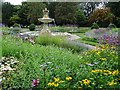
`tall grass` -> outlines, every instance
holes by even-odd
[[[37,38],[35,40],[36,43],[42,45],[53,45],[64,48],[71,49],[74,51],[80,52],[84,50],[84,48],[79,46],[74,43],[72,43],[72,42],[67,40],[65,37],[61,36],[54,36],[47,34],[43,34],[45,35],[41,35]]]

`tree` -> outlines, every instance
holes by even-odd
[[[21,19],[18,15],[13,15],[10,19],[10,23],[13,25],[15,23],[19,23]]]
[[[112,21],[114,17],[115,16],[111,13],[109,8],[105,8],[101,9],[97,9],[93,12],[89,18],[88,22],[90,23],[97,22],[99,26],[108,26],[109,23],[112,22]]]
[[[18,16],[21,18],[20,23],[22,26],[26,26],[27,24],[27,26],[31,23],[27,20],[28,16],[28,11],[29,11],[28,7],[28,3],[26,2],[22,2],[22,6],[21,4],[19,11],[18,9]]]
[[[114,18],[113,23],[118,27],[120,27],[120,1],[118,2],[110,2],[105,5],[108,7],[110,7],[111,13],[113,13],[115,16],[115,20]]]
[[[49,12],[49,16],[52,18],[55,18],[55,12],[56,6],[57,6],[59,2],[50,2],[48,5]]]
[[[14,8],[13,4],[12,6],[9,2],[2,2],[2,23],[6,25],[6,26],[10,26],[10,21],[9,20],[12,15],[13,15]]]
[[[56,23],[61,25],[66,24],[72,24],[76,23],[76,12],[78,3],[64,2],[65,3],[61,2],[59,3],[58,4],[55,8],[55,17]]]
[[[78,25],[80,26],[84,26],[84,25],[86,21],[86,17],[84,13],[81,9],[78,9],[76,12],[76,20]]]
[[[2,12],[2,1],[4,0],[1,0],[0,3],[0,12]],[[0,13],[0,24],[2,21],[2,13]]]
[[[39,2],[28,2],[28,11],[27,16],[28,14],[27,18],[30,23],[38,24],[39,22],[38,23],[38,18],[42,18],[43,16],[43,11],[42,13],[43,9],[47,6],[41,2],[37,3]]]

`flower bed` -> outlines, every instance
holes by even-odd
[[[109,47],[109,45],[104,46],[104,45],[99,48],[100,49],[91,50],[80,54],[74,53],[73,55],[72,51],[63,48],[59,48],[54,46],[42,46],[37,44],[33,45],[29,43],[24,42],[18,39],[7,37],[3,37],[2,44],[3,50],[3,56],[13,56],[17,58],[19,62],[16,71],[12,71],[9,73],[9,77],[6,78],[8,79],[3,80],[2,83],[4,89],[17,88],[15,89],[21,88],[25,88],[29,89],[40,88],[44,89],[47,88],[51,89],[66,88],[73,88],[90,89],[88,90],[101,88],[114,89],[119,89],[120,85],[120,74],[118,68],[118,55],[116,51],[116,47],[115,46]]]

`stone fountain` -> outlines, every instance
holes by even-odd
[[[43,28],[40,33],[42,34],[45,33],[50,33],[50,30],[48,28],[48,23],[52,22],[53,21],[55,20],[51,18],[49,18],[49,9],[48,11],[46,7],[44,11],[43,9],[43,18],[39,18],[38,21],[43,22]]]
[[[80,38],[79,36],[75,35],[65,32],[64,33],[60,32],[50,32],[49,28],[48,27],[48,23],[52,22],[52,20],[55,24],[55,20],[51,18],[49,18],[49,9],[48,11],[46,7],[43,11],[43,18],[39,18],[37,19],[41,22],[43,22],[43,29],[40,31],[28,31],[20,33],[19,34],[18,36],[24,39],[29,38],[31,39],[29,40],[33,40],[34,37],[37,37],[41,34],[49,34],[53,36],[60,36],[67,37],[67,39],[72,40],[74,40]]]

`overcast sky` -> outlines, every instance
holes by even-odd
[[[28,1],[26,0],[4,0],[4,2],[10,2],[12,4],[16,5],[20,5],[22,1]]]

